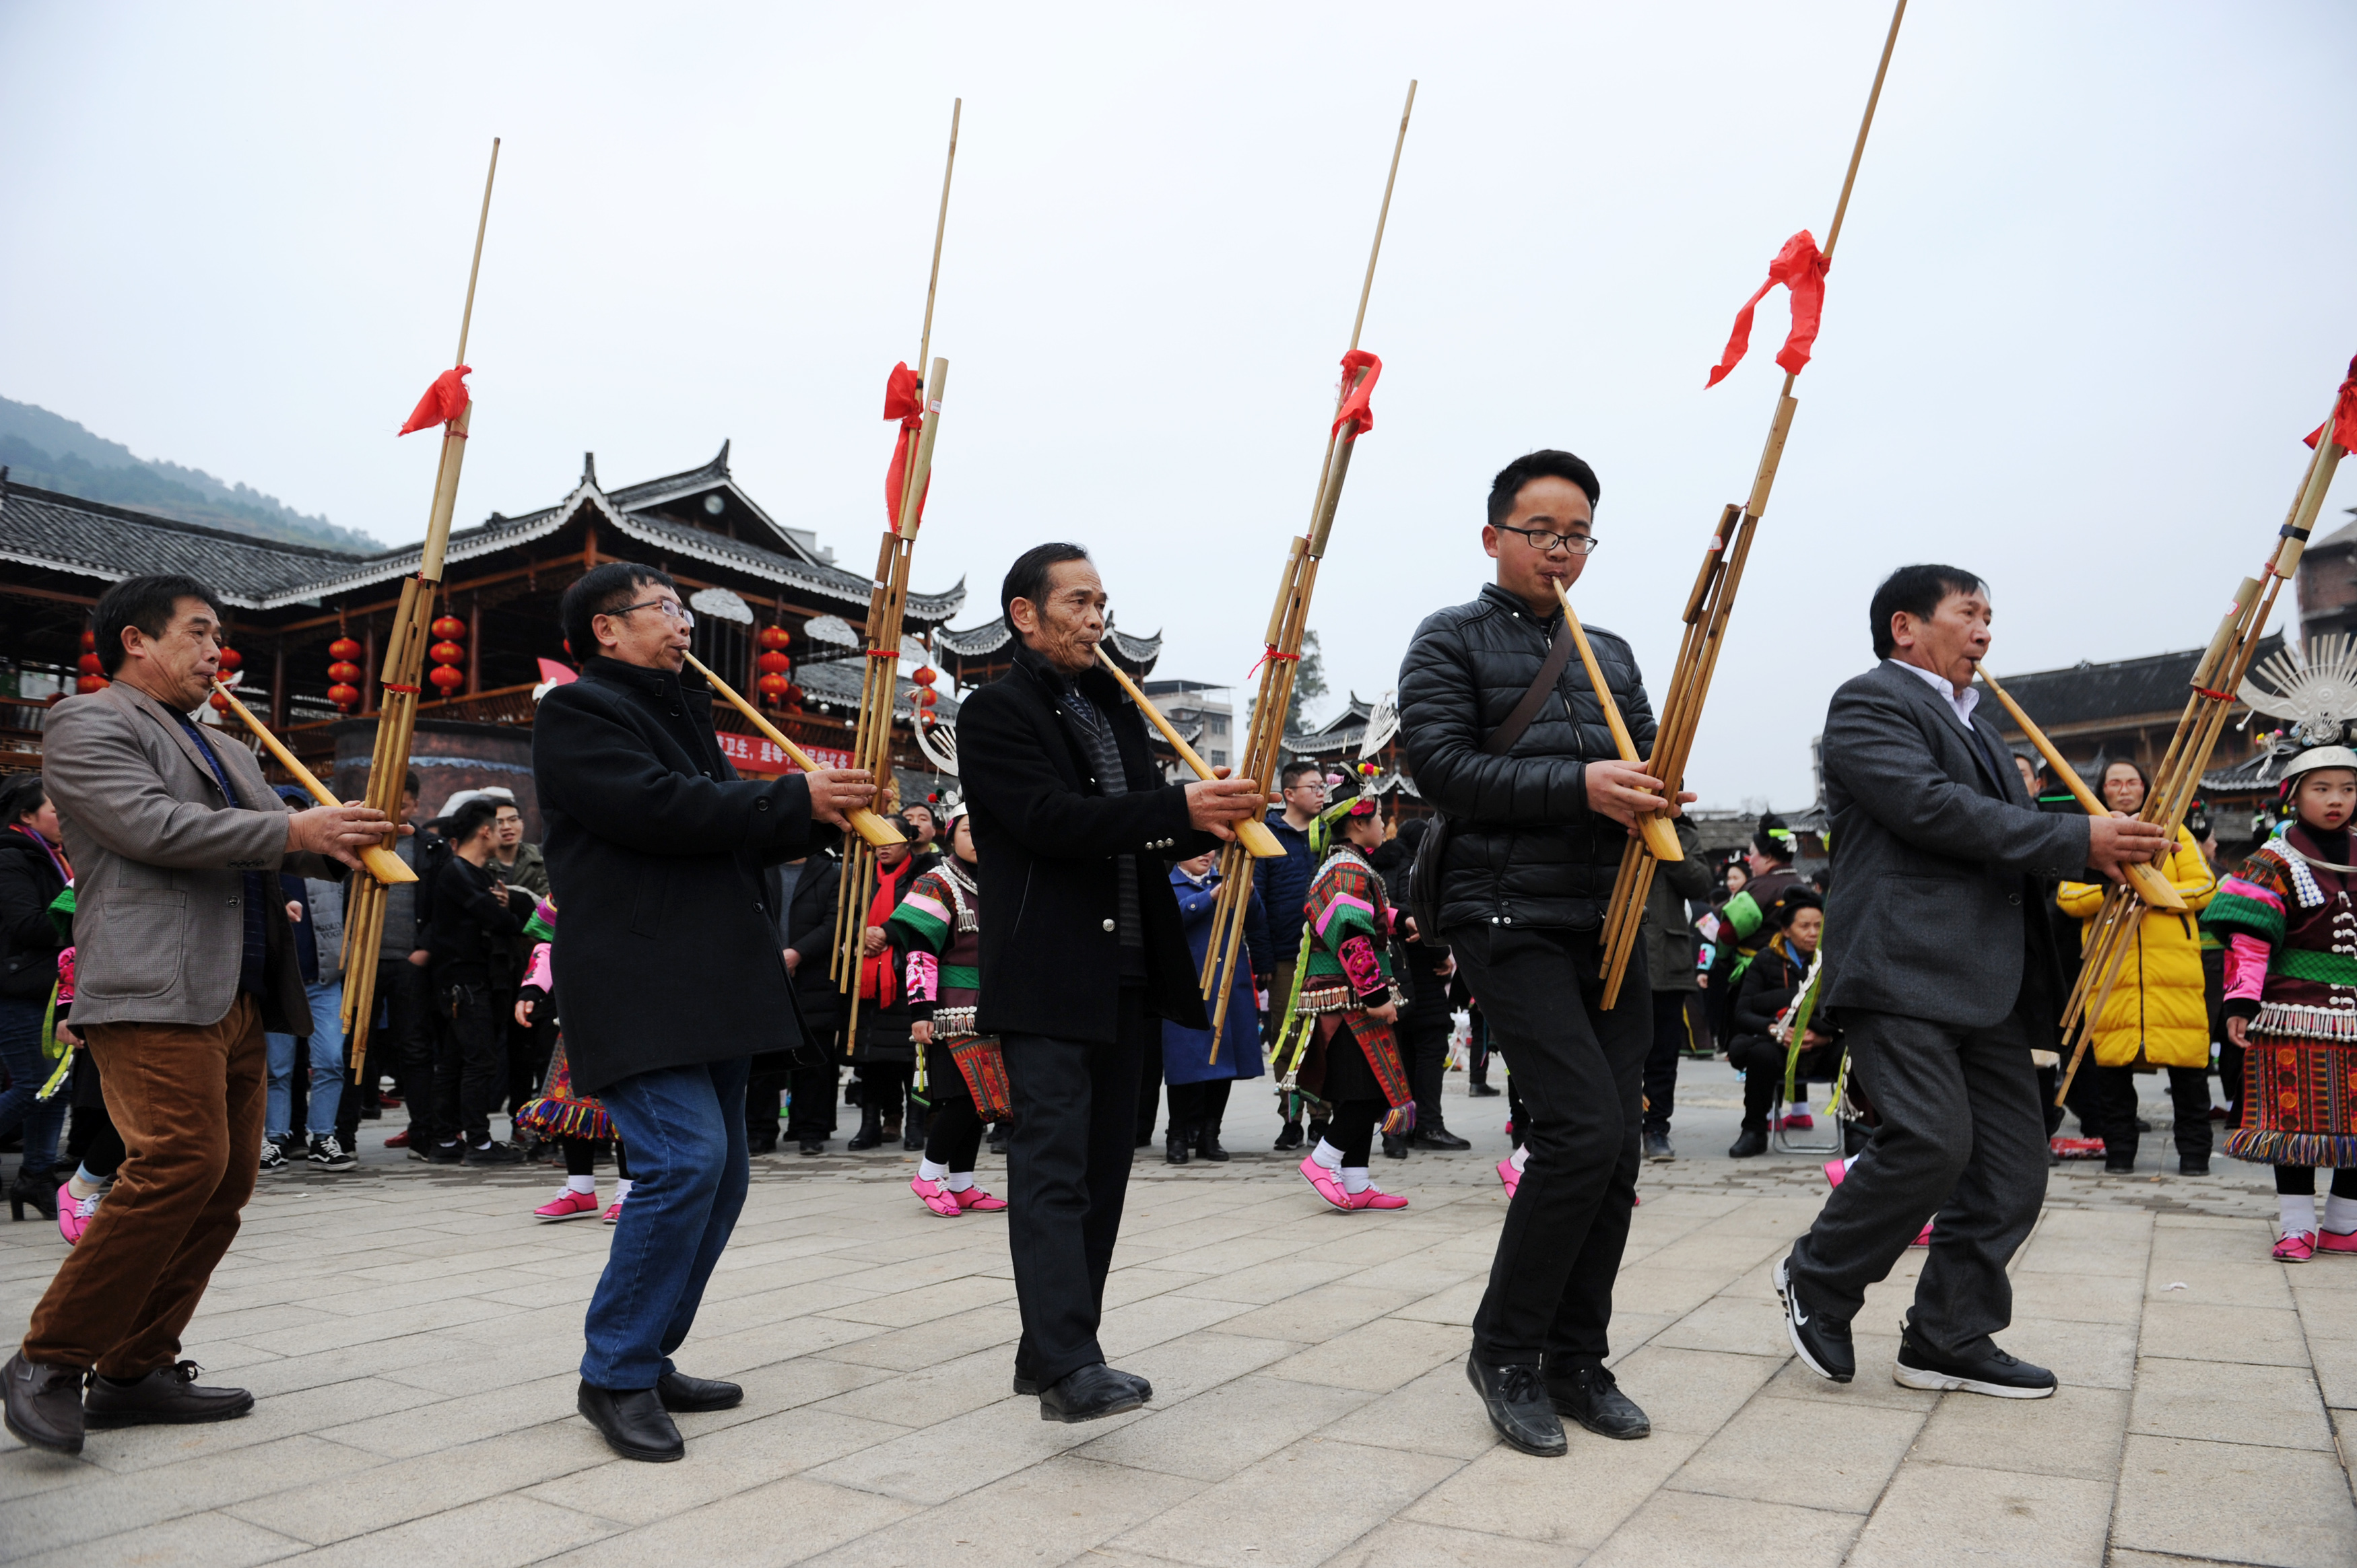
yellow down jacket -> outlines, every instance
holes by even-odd
[[[2184,913],[2147,909],[2139,921],[2136,940],[2098,1020],[2093,1043],[2093,1057],[2101,1065],[2206,1068],[2211,1057],[2198,916],[2214,896],[2217,880],[2189,832],[2181,827],[2178,843],[2161,870],[2190,907]],[[2083,921],[2083,938],[2099,911],[2109,884],[2061,883],[2057,900],[2061,911]]]

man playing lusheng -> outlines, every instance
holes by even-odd
[[[1661,781],[1620,760],[1596,694],[1569,650],[1556,585],[1576,583],[1592,549],[1598,480],[1589,465],[1567,452],[1544,450],[1519,458],[1495,477],[1481,536],[1497,575],[1474,602],[1437,612],[1418,628],[1403,664],[1399,685],[1403,738],[1419,793],[1445,815],[1451,836],[1440,865],[1437,921],[1512,1070],[1528,1115],[1523,1149],[1503,1169],[1512,1193],[1467,1367],[1499,1434],[1523,1452],[1556,1457],[1568,1450],[1561,1414],[1610,1438],[1644,1438],[1651,1423],[1604,1368],[1613,1283],[1627,1239],[1639,1161],[1641,1080],[1652,1037],[1650,983],[1641,949],[1633,954],[1617,1007],[1601,1008],[1601,916],[1636,812],[1660,807]],[[1654,721],[1628,643],[1593,627],[1588,639],[1640,752],[1652,744]],[[1532,697],[1517,735],[1510,719]]]
[[[1824,1006],[1838,1010],[1857,1080],[1879,1120],[1872,1140],[1776,1273],[1792,1345],[1813,1371],[1843,1383],[1856,1375],[1849,1320],[1936,1211],[1937,1220],[1893,1371],[1903,1386],[2036,1399],[2054,1392],[2054,1375],[2000,1351],[1990,1337],[2011,1321],[2007,1266],[2041,1208],[2048,1168],[2045,1125],[2030,1048],[2054,1040],[2063,990],[2046,908],[2057,879],[2089,866],[2117,881],[2123,865],[2167,849],[2162,828],[2128,818],[2040,813],[1971,682],[1990,641],[1990,606],[1981,580],[1950,565],[1901,567],[1877,589],[1868,615],[1877,667],[1846,682],[1833,697],[1822,741],[1825,798],[1831,812],[1832,888],[1825,914]]]

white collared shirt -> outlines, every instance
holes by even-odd
[[[1953,714],[1967,734],[1975,734],[1970,719],[1979,701],[1979,691],[1969,684],[1961,695],[1957,694],[1951,682],[1945,677],[1935,672],[1895,659],[1885,660],[1887,663],[1903,670],[1932,686]]]

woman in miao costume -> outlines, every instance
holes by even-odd
[[[565,1187],[555,1197],[533,1209],[534,1218],[548,1222],[592,1217],[599,1213],[594,1176],[595,1158],[600,1144],[612,1141],[618,1176],[614,1197],[602,1215],[607,1223],[617,1223],[631,1186],[622,1143],[600,1101],[573,1090],[565,1049],[560,1032],[540,1094],[516,1111],[513,1125],[562,1144],[567,1173]],[[525,976],[519,989],[514,1015],[520,1027],[530,1028],[536,1009],[553,1004],[551,955],[556,910],[554,904],[543,899],[522,934],[536,940]]]
[[[2283,1236],[2272,1255],[2287,1262],[2307,1262],[2319,1250],[2357,1255],[2357,865],[2348,824],[2357,805],[2357,752],[2336,745],[2311,747],[2291,759],[2284,787],[2294,811],[2283,831],[2255,852],[2221,886],[2202,919],[2225,943],[2225,1010],[2230,1037],[2244,1048],[2244,1122],[2225,1141],[2229,1156],[2276,1166]],[[2319,1165],[2334,1168],[2320,1230],[2315,1202],[2315,1170]]]
[[[1008,1205],[974,1184],[973,1173],[985,1125],[1009,1114],[1010,1088],[998,1043],[975,1035],[979,957],[980,898],[971,822],[961,811],[944,835],[950,850],[935,867],[917,877],[887,922],[890,941],[902,961],[913,1042],[918,1051],[916,1092],[931,1108],[925,1150],[910,1188],[931,1212],[950,1219],[970,1211],[1003,1211]]]

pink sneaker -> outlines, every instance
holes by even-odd
[[[1783,1116],[1780,1122],[1780,1128],[1786,1131],[1806,1131],[1813,1129],[1813,1118],[1806,1110]]]
[[[952,1196],[962,1209],[984,1212],[998,1212],[1007,1208],[1007,1201],[994,1197],[977,1186],[970,1186],[964,1189],[953,1192]]]
[[[1354,1209],[1400,1209],[1410,1206],[1407,1197],[1384,1193],[1372,1186],[1351,1197],[1351,1207]]]
[[[2317,1250],[2317,1231],[2288,1232],[2275,1245],[2271,1255],[2276,1261],[2291,1263],[2304,1263],[2311,1260]]]
[[[61,1236],[70,1246],[76,1245],[90,1226],[102,1196],[95,1193],[88,1198],[78,1199],[73,1197],[69,1183],[60,1185],[57,1194],[58,1226]]]
[[[555,1198],[533,1209],[534,1217],[544,1221],[558,1221],[594,1217],[599,1212],[599,1206],[594,1193],[581,1193],[568,1187]]]
[[[1522,1173],[1514,1165],[1510,1156],[1499,1162],[1496,1168],[1507,1196],[1511,1201],[1517,1191]]]
[[[1918,1237],[1910,1244],[1913,1247],[1929,1247],[1932,1239],[1934,1221],[1927,1221]]]
[[[1822,1167],[1831,1187],[1838,1187],[1846,1177],[1847,1166],[1843,1159],[1836,1158],[1824,1164]]]
[[[1299,1166],[1300,1173],[1324,1200],[1332,1208],[1347,1211],[1354,1207],[1351,1197],[1342,1187],[1339,1174],[1325,1167],[1312,1156],[1304,1158]]]
[[[623,1208],[624,1199],[618,1197],[606,1209],[602,1217],[603,1222],[609,1225],[618,1223]]]
[[[2330,1252],[2357,1256],[2357,1231],[2339,1233],[2321,1229],[2317,1234],[2317,1251]],[[60,1197],[60,1216],[64,1213],[64,1197]]]
[[[918,1196],[929,1210],[941,1217],[957,1218],[963,1211],[954,1197],[940,1181],[930,1181],[918,1175],[910,1179],[910,1190]]]

